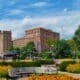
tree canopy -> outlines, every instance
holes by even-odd
[[[59,40],[49,39],[45,41],[47,41],[46,45],[47,44],[51,47],[53,48],[50,50],[52,53],[51,54],[46,52],[46,54],[42,56],[45,56],[48,55],[46,56],[53,55],[53,57],[58,58],[67,58],[71,56],[71,49],[70,45],[66,42],[68,41],[61,39],[63,40]],[[54,46],[51,46],[52,45]],[[49,52],[50,51],[48,51],[48,52]]]
[[[8,48],[9,51],[13,51],[14,50],[14,46],[11,44]]]
[[[35,51],[36,51],[34,42],[29,42],[25,45],[27,46],[24,46],[22,49],[21,47],[20,58],[24,59],[28,56],[31,57],[35,55]]]
[[[56,50],[55,54],[56,52],[56,57],[59,58],[67,58],[71,56],[71,49],[69,45],[69,43],[68,45],[66,40],[60,40],[55,44],[57,45],[55,49],[56,49],[55,52]]]
[[[75,31],[73,39],[77,45],[78,47],[79,52],[80,50],[80,24],[78,28],[76,31]]]

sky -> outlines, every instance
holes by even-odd
[[[59,32],[61,37],[61,38],[68,39],[72,38],[76,29],[77,29],[80,24],[80,0],[0,0],[0,30],[11,30],[12,32],[12,38],[14,39],[19,38],[24,36],[25,32],[25,30],[26,30],[36,27],[41,27],[52,30],[52,31]]]

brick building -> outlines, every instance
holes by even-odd
[[[13,41],[13,45],[14,47],[18,47],[21,48],[25,46],[28,42],[33,41],[35,44],[36,49],[40,52],[44,51],[44,50],[48,49],[48,47],[45,42],[46,39],[50,38],[55,39],[59,39],[59,33],[53,32],[53,31],[42,28],[35,28],[33,29],[32,29],[25,31],[25,37],[14,40]],[[0,53],[3,53],[7,51],[9,46],[12,44],[11,31],[0,31]]]
[[[13,46],[15,47],[19,47],[20,48],[24,46],[29,42],[32,41],[35,43],[36,48],[38,52],[41,52],[48,49],[48,47],[45,42],[46,39],[50,38],[55,39],[59,39],[60,35],[59,37],[59,33],[55,32],[52,31],[47,29],[41,28],[35,28],[33,29],[32,29],[25,31],[25,37],[14,40],[13,41]]]
[[[0,54],[3,53],[8,50],[8,48],[12,43],[11,39],[12,41],[11,35],[11,31],[0,31]]]

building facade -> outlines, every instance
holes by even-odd
[[[7,51],[9,46],[12,44],[11,31],[0,31],[0,54],[6,52]]]
[[[35,28],[33,29],[32,29],[25,31],[25,37],[19,39],[13,40],[13,46],[16,47],[22,48],[23,47],[29,42],[32,41],[35,43],[36,50],[39,52],[41,52],[48,49],[48,47],[45,42],[48,38],[49,40],[49,38],[58,40],[60,37],[59,33],[55,32],[52,31],[47,29],[41,28]]]

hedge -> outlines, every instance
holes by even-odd
[[[53,60],[39,60],[36,62],[42,65],[50,64],[54,64]]]
[[[9,62],[3,62],[5,61],[1,62],[0,61],[0,66],[8,66],[9,65],[13,67],[40,67],[41,65],[48,64],[53,64],[53,60],[37,60],[39,61],[26,62],[17,61]]]

